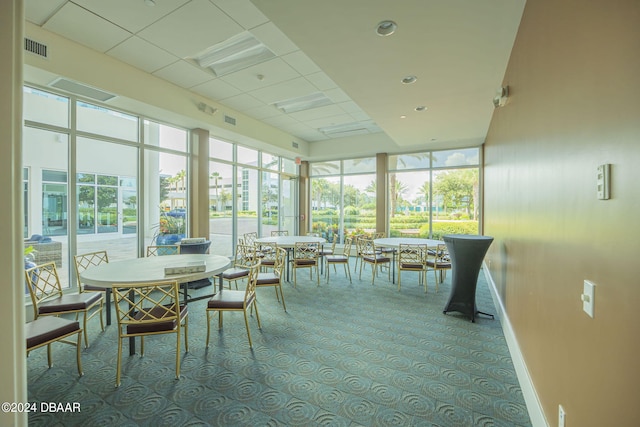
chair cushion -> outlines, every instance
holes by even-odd
[[[74,321],[57,317],[48,317],[44,318],[39,318],[31,322],[25,324],[25,333],[27,350],[74,332],[80,332],[81,329],[78,321]]]
[[[258,274],[258,276],[256,284],[257,286],[266,285],[270,285],[279,284],[280,280],[279,276],[272,272],[263,272]]]
[[[379,263],[390,262],[390,258],[382,255],[383,254],[377,254],[374,256],[364,256],[363,259],[364,261],[372,263]]]
[[[316,265],[316,261],[312,259],[295,259],[294,261],[294,265],[297,266],[314,266]]]
[[[245,291],[228,290],[224,289],[216,294],[208,301],[207,308],[210,309],[236,309],[240,310],[243,309],[245,295]],[[247,303],[248,305],[253,298],[253,295]]]
[[[341,255],[337,254],[339,255],[328,255],[326,258],[327,262],[346,262],[348,259],[349,258],[345,255]]]
[[[87,292],[89,293],[69,294],[64,294],[63,296],[44,301],[38,305],[38,310],[39,314],[47,314],[64,312],[85,310],[101,300],[103,297],[103,293],[93,292]]]
[[[424,269],[425,267],[425,265],[424,264],[416,263],[401,263],[400,266],[401,269]]]
[[[166,321],[158,320],[152,323],[140,324],[133,324],[127,325],[127,334],[134,334],[155,332],[172,331],[178,327],[176,320],[168,320]],[[160,316],[165,313],[165,309],[161,307],[155,307],[148,313],[139,311],[134,317],[138,320],[153,319],[153,316]],[[185,305],[180,305],[180,320],[182,321],[188,314],[188,307]]]
[[[446,269],[451,268],[451,263],[449,262],[438,262],[437,265],[433,262],[435,261],[427,261],[427,266],[432,267],[436,266],[439,269]]]
[[[246,277],[249,275],[249,270],[243,268],[233,267],[224,271],[221,275],[223,279],[236,279]]]

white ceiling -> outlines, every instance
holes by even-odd
[[[479,144],[484,141],[493,110],[492,99],[500,86],[519,23],[525,0],[251,0],[155,0],[155,6],[147,6],[143,0],[26,0],[27,20],[50,31],[104,53],[161,78],[260,120],[309,142],[331,139],[319,129],[342,124],[354,124],[355,130],[346,134],[385,133],[396,145],[395,150],[429,144],[464,146]],[[212,46],[243,32],[249,32],[276,55],[273,59],[218,77],[209,70],[198,67],[192,58]],[[272,105],[276,102],[321,92],[333,102],[321,107],[287,114]],[[396,34],[381,38],[374,31],[378,23],[389,18],[399,24]],[[416,83],[404,86],[399,80],[408,75],[418,76]],[[427,106],[426,112],[414,111],[417,106]]]

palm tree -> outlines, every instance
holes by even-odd
[[[220,174],[219,172],[214,172],[210,174],[210,179],[213,179],[214,181],[215,196],[216,202],[216,211],[220,210],[219,209],[218,185],[218,181],[223,179]]]

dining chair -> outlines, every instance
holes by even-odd
[[[146,256],[148,257],[155,256],[176,255],[180,254],[180,245],[174,244],[176,245],[153,245],[147,246]]]
[[[267,271],[267,269],[272,269],[275,267],[277,252],[277,244],[273,243],[262,243],[257,245],[256,251],[256,256],[260,259],[261,263],[261,271]]]
[[[222,279],[222,280],[227,282],[230,290],[232,282],[234,284],[236,289],[238,289],[237,281],[247,279],[249,276],[249,270],[248,266],[256,262],[256,248],[252,245],[240,244],[236,246],[236,250],[233,262],[231,266],[219,275]]]
[[[409,271],[418,272],[419,283],[424,284],[425,292],[427,291],[426,270],[427,272],[427,245],[421,244],[400,244],[399,246],[397,260],[398,277],[397,281],[398,285],[398,291],[401,291],[401,285],[402,271]]]
[[[255,242],[258,237],[257,232],[251,232],[247,233],[243,233],[243,241],[245,245],[255,246],[256,242]]]
[[[329,280],[331,267],[332,264],[335,272],[336,272],[336,264],[342,264],[345,270],[345,275],[348,275],[351,284],[352,283],[349,265],[349,261],[353,239],[350,237],[346,237],[343,252],[342,254],[333,253],[325,256],[326,265],[326,269],[327,283],[329,283]]]
[[[77,320],[75,321],[58,317],[51,317],[45,318],[41,317],[33,321],[26,323],[24,329],[26,341],[26,350],[28,355],[30,351],[46,346],[47,348],[47,359],[49,368],[52,368],[52,359],[51,344],[55,342],[60,342],[76,346],[76,357],[77,369],[80,376],[83,375],[81,360],[81,350],[82,334],[83,330]],[[69,341],[65,339],[73,336],[77,335],[76,341]]]
[[[120,386],[121,373],[122,345],[125,338],[140,337],[140,355],[144,356],[144,337],[163,334],[176,334],[176,380],[180,375],[180,355],[181,329],[184,329],[184,336],[185,352],[188,352],[188,306],[180,303],[179,287],[176,280],[128,284],[123,284],[114,289],[114,293],[118,325],[118,340],[116,380],[116,387]]]
[[[74,255],[74,264],[78,288],[78,292],[100,292],[104,293],[105,309],[106,313],[107,325],[111,324],[111,288],[100,287],[82,283],[80,275],[88,268],[100,265],[109,262],[107,250],[100,250],[102,251],[97,251]]]
[[[378,268],[384,265],[389,266],[392,260],[386,255],[376,250],[375,244],[371,238],[361,238],[361,248],[362,252],[361,256],[360,273],[360,278],[361,280],[362,269],[365,263],[371,264],[372,270],[372,285],[374,284],[375,278],[378,272]],[[388,268],[389,281],[391,278],[391,269]]]
[[[280,296],[282,299],[282,304],[285,311],[286,311],[286,306],[282,288],[282,280],[284,271],[286,256],[286,249],[277,246],[274,250],[274,263],[272,267],[273,270],[268,272],[259,272],[257,277],[256,288],[267,287],[274,287],[275,289],[277,300],[280,301]]]
[[[317,283],[319,287],[319,244],[310,242],[296,242],[294,246],[293,258],[292,262],[294,281],[294,288],[297,284],[297,269],[308,268],[310,273],[310,279],[312,279],[313,267],[316,271]]]
[[[84,292],[75,294],[63,292],[55,264],[56,263],[52,261],[25,270],[26,280],[31,298],[34,311],[34,320],[44,316],[57,316],[65,314],[76,314],[76,321],[81,312],[83,316],[83,327],[85,342],[85,348],[89,346],[87,330],[87,321],[96,316],[100,319],[101,330],[104,331],[103,310],[103,294],[98,292]]]
[[[446,244],[438,244],[435,250],[429,250],[427,260],[426,262],[427,268],[433,270],[436,284],[436,292],[438,291],[439,283],[443,282],[446,271],[452,268],[451,260],[447,249]]]
[[[258,262],[248,267],[249,272],[247,285],[245,290],[229,290],[223,289],[212,297],[208,302],[206,310],[207,322],[207,330],[206,347],[209,347],[210,337],[210,327],[211,317],[214,312],[218,312],[218,319],[219,329],[223,328],[223,312],[228,311],[243,311],[250,349],[252,344],[250,329],[248,319],[248,311],[255,306],[255,313],[258,326],[261,330],[261,325],[258,310],[256,303],[256,284],[258,276],[260,263]]]
[[[271,237],[284,236],[288,236],[289,234],[288,230],[275,230],[271,231]]]

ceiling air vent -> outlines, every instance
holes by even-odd
[[[49,86],[84,97],[104,102],[114,98],[116,95],[106,92],[96,88],[63,78],[58,78],[48,85]]]
[[[26,51],[34,54],[46,59],[48,59],[48,49],[47,45],[37,42],[28,38],[25,38],[25,49]]]
[[[224,121],[227,123],[235,126],[236,124],[236,119],[232,117],[225,115],[224,117]]]

